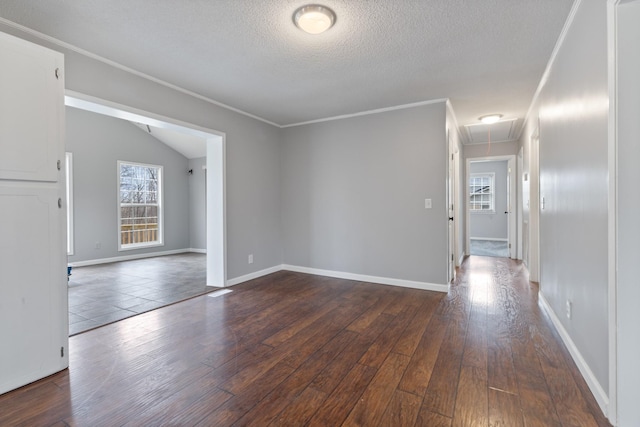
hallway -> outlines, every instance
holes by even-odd
[[[446,294],[282,271],[219,291],[145,313],[70,338],[70,369],[0,397],[0,425],[70,425],[86,426],[139,425],[256,425],[479,426],[609,426],[538,301],[538,286],[529,283],[522,263],[504,258],[468,257],[462,265],[457,280]]]

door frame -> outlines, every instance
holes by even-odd
[[[225,169],[226,157],[225,153],[226,139],[225,133],[164,116],[73,91],[65,90],[65,105],[113,117],[185,133],[200,137],[206,140],[206,166],[208,171],[206,184],[207,192],[206,242],[207,246],[206,259],[206,286],[223,287],[227,285],[226,215],[226,174]]]
[[[456,206],[457,206],[457,169],[459,154],[459,150],[455,143],[449,131],[447,131],[448,148],[448,153],[447,168],[448,172],[447,179],[447,192],[446,197],[447,201],[447,223],[448,241],[447,282],[450,283],[456,278],[456,268],[458,265],[457,252],[458,254],[457,246],[458,234]]]
[[[468,201],[470,196],[469,191],[470,165],[474,162],[503,161],[507,161],[507,173],[509,186],[507,190],[508,204],[508,241],[510,258],[516,258],[517,220],[517,210],[518,198],[516,180],[517,175],[516,166],[516,155],[504,155],[502,156],[470,157],[466,159],[465,182],[465,200],[464,204],[465,210],[465,252],[470,255],[470,215],[468,207]]]

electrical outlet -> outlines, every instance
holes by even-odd
[[[248,257],[248,264],[252,264],[253,262],[253,254],[249,254]]]
[[[566,315],[567,319],[571,319],[572,317],[572,302],[569,300],[567,300],[566,303]]]

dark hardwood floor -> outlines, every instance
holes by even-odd
[[[0,397],[0,426],[153,426],[168,425],[191,426],[341,426],[604,426],[608,425],[569,355],[537,303],[537,286],[528,282],[522,264],[503,258],[471,257],[466,260],[448,294],[386,286],[283,271],[230,288],[232,292],[202,296],[133,317],[70,338],[70,369]]]

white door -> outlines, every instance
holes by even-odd
[[[450,282],[455,279],[455,219],[454,215],[455,211],[454,201],[455,187],[455,170],[453,148],[452,142],[449,138],[449,166],[447,191],[448,219],[448,281]]]
[[[0,393],[22,386],[68,367],[68,330],[67,307],[65,195],[63,134],[64,128],[64,110],[63,55],[0,32],[0,149],[0,263],[0,388]]]
[[[516,196],[516,176],[515,157],[511,156],[509,159],[507,165],[507,205],[506,212],[508,216],[508,242],[509,258],[516,259],[517,257],[516,244],[517,233],[516,214],[516,205],[517,201]]]

